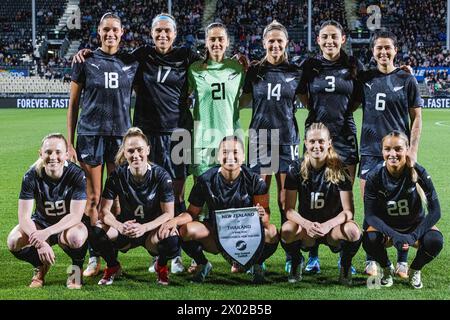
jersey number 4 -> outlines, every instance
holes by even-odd
[[[142,205],[139,205],[134,212],[134,215],[137,217],[141,217],[139,218],[144,219],[144,209]]]

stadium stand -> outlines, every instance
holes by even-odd
[[[167,0],[115,0],[109,1],[87,0],[36,0],[36,11],[38,40],[46,38],[49,33],[61,29],[61,16],[72,6],[79,6],[81,13],[81,30],[62,30],[67,32],[66,41],[57,54],[40,56],[31,47],[31,6],[28,0],[9,0],[3,2],[0,8],[0,71],[21,68],[27,68],[26,76],[31,76],[29,90],[55,90],[62,93],[65,89],[52,84],[45,86],[43,82],[70,82],[70,54],[64,57],[70,45],[73,53],[82,48],[96,48],[98,44],[96,27],[101,15],[110,10],[122,17],[125,31],[121,44],[125,50],[132,50],[141,45],[151,43],[150,29],[152,16],[167,10]],[[172,0],[172,12],[178,22],[178,35],[176,44],[190,46],[202,51],[204,44],[204,26],[213,21],[220,21],[226,24],[229,30],[232,44],[230,54],[241,52],[249,56],[251,60],[260,59],[264,53],[261,38],[264,27],[275,18],[287,27],[291,40],[288,49],[289,55],[303,57],[317,53],[315,45],[312,52],[307,52],[307,0]],[[450,67],[450,54],[445,49],[445,28],[446,6],[445,1],[421,0],[316,0],[312,3],[314,39],[322,20],[335,19],[343,25],[348,34],[354,30],[363,30],[368,18],[367,7],[374,4],[381,8],[382,18],[382,25],[398,35],[400,44],[397,63],[423,67]],[[424,94],[446,94],[450,91],[448,79],[437,71],[432,74],[426,74],[421,88]],[[367,45],[363,45],[353,51],[361,61],[368,66],[371,58],[371,53]],[[16,92],[18,86],[10,85],[3,91],[3,84],[11,79],[7,77],[0,77],[3,92]],[[349,44],[345,50],[352,50]]]
[[[422,0],[367,0],[363,1],[358,1],[358,11],[363,25],[365,25],[368,18],[367,7],[371,5],[377,5],[381,8],[382,22],[382,26],[391,31],[398,36],[399,44],[399,53],[397,57],[398,62],[402,64],[408,64],[414,67],[450,66],[450,55],[448,51],[444,50],[446,37],[446,1]],[[370,58],[367,53],[360,58],[366,62]]]

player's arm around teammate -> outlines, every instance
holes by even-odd
[[[72,78],[67,121],[69,151],[71,159],[78,160],[81,166],[86,173],[87,183],[87,197],[86,214],[91,220],[91,224],[95,225],[99,214],[104,166],[108,175],[115,169],[114,158],[121,143],[123,135],[131,125],[130,111],[132,87],[138,64],[132,56],[119,52],[120,41],[124,31],[119,16],[107,12],[101,19],[98,26],[98,33],[101,45],[82,63],[74,63],[72,71]],[[99,261],[91,251],[91,257],[88,267],[85,271],[84,276],[92,276],[97,274],[100,268]],[[80,96],[83,91],[83,107],[79,115]],[[75,128],[77,132],[76,151],[74,148]],[[118,211],[118,201],[115,206]]]
[[[423,167],[418,164],[411,166],[409,156],[409,143],[408,138],[403,132],[393,131],[384,137],[382,141],[382,153],[386,165],[378,165],[368,176],[365,187],[364,204],[366,229],[363,236],[363,248],[384,268],[380,284],[387,287],[392,286],[394,269],[387,255],[386,246],[394,245],[398,250],[406,250],[411,246],[418,248],[416,256],[411,265],[410,272],[410,284],[417,289],[422,288],[421,269],[437,256],[443,247],[443,236],[435,225],[441,217],[441,211],[439,201],[430,176]],[[422,203],[426,203],[428,214],[426,215]]]
[[[350,174],[352,181],[354,181],[356,170],[356,165],[359,160],[356,133],[356,127],[353,117],[352,111],[354,103],[361,101],[360,94],[356,89],[356,82],[357,72],[360,67],[356,59],[347,55],[342,48],[346,41],[346,36],[343,28],[337,21],[329,20],[322,23],[317,40],[321,53],[318,57],[306,60],[303,65],[303,73],[300,91],[302,104],[308,109],[308,116],[305,122],[305,131],[313,122],[322,122],[330,130],[333,146],[345,165]]]
[[[168,285],[168,275],[167,260],[172,258],[176,255],[179,248],[179,238],[176,230],[168,233],[162,237],[158,233],[160,225],[174,217],[174,199],[172,181],[168,173],[161,167],[148,162],[150,148],[147,138],[140,129],[132,127],[128,130],[116,158],[118,166],[107,180],[102,197],[102,223],[97,224],[93,229],[94,234],[92,244],[105,260],[107,264],[103,277],[99,282],[100,285],[110,285],[121,272],[121,266],[117,259],[117,250],[125,252],[135,247],[142,246],[153,256],[158,256],[156,270],[158,277],[158,284]],[[115,197],[119,197],[121,210],[117,217],[110,211]]]
[[[288,281],[296,282],[301,280],[303,260],[300,250],[313,248],[318,243],[325,243],[334,252],[342,251],[340,278],[341,283],[349,285],[351,281],[351,260],[358,250],[361,242],[361,234],[358,226],[353,219],[354,211],[352,188],[350,178],[338,156],[332,147],[329,130],[321,123],[314,123],[308,128],[305,139],[306,154],[303,160],[294,162],[291,166],[286,181],[286,207],[288,221],[282,225],[281,234],[281,242],[283,247],[292,257],[292,266]],[[294,208],[298,197],[299,203],[298,209]]]
[[[19,224],[10,232],[7,242],[9,250],[19,259],[30,263],[36,269],[30,287],[34,288],[43,287],[46,273],[55,262],[55,255],[52,248],[53,244],[58,244],[72,259],[72,265],[78,267],[78,272],[73,268],[75,274],[69,277],[67,283],[69,289],[81,289],[81,273],[87,248],[86,244],[87,232],[85,225],[81,222],[86,204],[86,184],[84,172],[73,163],[67,162],[68,154],[66,139],[60,134],[50,134],[43,139],[40,149],[39,158],[33,166],[28,170],[23,179],[19,200],[18,212]]]
[[[371,49],[377,65],[376,69],[366,71],[359,74],[361,90],[363,94],[363,115],[360,146],[361,160],[359,171],[361,194],[364,200],[364,188],[367,176],[371,170],[384,161],[381,150],[381,142],[384,136],[394,130],[403,131],[410,139],[409,155],[412,167],[416,163],[422,124],[422,118],[421,111],[422,101],[419,88],[415,77],[401,67],[397,68],[394,63],[397,52],[397,37],[389,31],[381,31],[374,34],[371,40]],[[408,278],[408,251],[399,250],[395,274],[402,278]],[[370,275],[377,275],[377,265],[369,255],[367,258],[365,272]],[[366,224],[362,227],[366,229]]]
[[[257,206],[259,214],[263,224],[265,241],[263,252],[257,262],[253,267],[253,281],[258,283],[264,281],[264,273],[262,269],[263,262],[273,254],[277,247],[279,238],[275,226],[269,222],[267,187],[261,178],[242,165],[244,158],[244,147],[242,141],[237,136],[231,136],[223,139],[219,147],[218,160],[222,166],[212,168],[198,178],[191,192],[189,199],[190,204],[186,212],[170,221],[163,226],[163,230],[171,230],[178,227],[183,241],[182,245],[185,252],[195,260],[198,266],[197,271],[193,278],[193,282],[203,282],[211,270],[212,266],[205,256],[203,250],[215,254],[219,253],[216,241],[214,211],[224,209]],[[197,220],[205,202],[209,211],[209,217],[201,222]]]

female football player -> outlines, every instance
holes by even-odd
[[[167,234],[163,237],[158,233],[160,225],[174,217],[174,199],[172,181],[170,175],[161,167],[149,162],[150,147],[147,138],[139,128],[132,127],[126,133],[116,158],[117,167],[106,181],[105,188],[102,195],[102,216],[103,229],[97,226],[93,228],[94,236],[93,246],[98,250],[107,263],[107,267],[104,272],[103,278],[99,281],[99,285],[110,285],[121,272],[121,266],[117,259],[117,250],[124,252],[142,245],[152,256],[158,256],[155,268],[158,278],[158,284],[168,285],[168,272],[167,261],[177,255],[179,247],[179,238],[176,231]],[[111,211],[113,202],[118,196],[120,204],[120,212],[116,217]]]
[[[225,52],[229,44],[229,37],[225,26],[217,21],[207,26],[205,31],[206,37],[206,59],[192,64],[189,68],[188,77],[189,87],[194,92],[195,102],[193,113],[195,121],[193,135],[193,162],[191,166],[191,171],[194,177],[198,177],[215,165],[217,147],[224,136],[240,134],[239,109],[239,98],[244,80],[244,67],[236,60],[225,58]]]
[[[220,253],[216,243],[215,220],[215,210],[256,206],[263,224],[265,241],[263,251],[257,262],[252,268],[254,284],[264,282],[264,272],[262,266],[263,262],[275,252],[278,244],[278,234],[275,226],[269,222],[267,187],[263,179],[241,164],[244,162],[244,144],[237,136],[230,136],[223,139],[219,147],[218,159],[221,165],[210,169],[202,175],[198,177],[189,197],[189,206],[186,212],[173,219],[162,226],[161,231],[162,237],[179,227],[180,236],[183,240],[183,248],[188,255],[194,259],[197,264],[197,271],[193,278],[193,282],[203,282],[213,267],[205,256],[203,250],[215,254]],[[196,221],[206,202],[210,216],[202,222]]]
[[[361,89],[364,93],[363,98],[363,114],[361,138],[361,162],[359,171],[361,191],[364,199],[364,188],[368,172],[384,161],[381,151],[381,141],[385,135],[394,130],[399,130],[405,133],[409,138],[409,155],[413,165],[417,160],[417,155],[422,125],[421,108],[423,104],[417,82],[414,76],[406,71],[395,67],[394,62],[397,51],[397,38],[393,33],[386,31],[376,32],[373,37],[371,43],[374,58],[377,63],[377,68],[369,71],[363,72],[359,75]],[[398,254],[398,260],[395,272],[400,278],[408,278],[407,250],[400,250]],[[366,272],[371,275],[377,275],[376,263],[368,256]]]
[[[172,177],[175,196],[175,215],[186,210],[184,198],[185,181],[188,173],[187,162],[184,158],[184,150],[178,153],[178,159],[172,158],[172,152],[181,139],[183,143],[185,138],[190,142],[190,138],[186,133],[192,130],[192,116],[187,101],[188,92],[187,75],[188,68],[193,62],[202,59],[197,53],[185,47],[173,47],[177,34],[177,25],[174,17],[166,13],[161,13],[152,19],[151,35],[155,46],[147,45],[136,49],[132,54],[139,63],[139,70],[135,79],[136,91],[136,102],[133,125],[142,129],[148,138],[151,146],[150,161],[163,167]],[[184,270],[180,254],[171,262],[171,273],[178,273]],[[76,57],[77,61],[84,61],[84,55],[89,56],[91,50],[81,50]],[[154,272],[155,259],[148,270]]]
[[[370,172],[366,179],[364,198],[365,222],[367,227],[363,235],[363,246],[366,252],[378,262],[383,270],[380,284],[387,287],[392,286],[394,269],[387,255],[386,246],[393,245],[399,250],[406,250],[411,246],[418,248],[417,254],[410,267],[410,282],[413,288],[419,289],[423,287],[421,276],[421,270],[437,256],[443,247],[443,236],[435,225],[441,217],[441,211],[439,201],[430,176],[424,168],[415,162],[412,166],[410,155],[409,139],[403,132],[394,131],[382,138],[382,153],[385,164],[379,164]],[[424,203],[429,211],[425,217]]]
[[[355,102],[361,100],[359,92],[355,88],[358,65],[355,58],[348,56],[342,48],[346,41],[346,36],[343,28],[337,21],[329,20],[322,23],[317,40],[321,53],[317,58],[308,59],[303,66],[303,73],[300,90],[302,103],[306,106],[309,112],[305,124],[305,131],[312,123],[321,122],[330,130],[333,146],[348,170],[353,184],[357,164],[359,160],[357,147],[356,128],[352,112]],[[306,267],[306,271],[320,271],[320,265],[318,257],[318,248],[314,248],[310,254],[310,258]]]
[[[74,64],[73,68],[67,119],[69,151],[70,160],[78,161],[86,173],[88,201],[86,207],[86,213],[90,217],[92,226],[98,221],[98,216],[102,184],[103,168],[105,164],[109,175],[114,169],[114,157],[121,143],[123,135],[131,125],[130,112],[132,85],[138,65],[131,56],[119,53],[119,46],[123,32],[120,18],[116,14],[106,13],[101,19],[97,29],[101,45],[85,62]],[[93,276],[99,272],[100,266],[97,257],[91,257],[88,267],[85,271],[84,276]],[[79,116],[80,96],[83,91],[83,103],[80,115]],[[75,151],[74,146],[75,130],[77,126],[77,142]]]
[[[73,163],[68,162],[68,143],[62,134],[48,134],[42,141],[39,153],[39,158],[24,176],[19,197],[18,212],[19,223],[10,233],[7,240],[8,248],[14,256],[33,265],[35,272],[29,288],[38,288],[44,285],[45,276],[55,261],[55,256],[52,246],[57,244],[72,258],[73,272],[67,280],[67,288],[72,289],[80,289],[82,284],[81,274],[87,249],[86,241],[88,236],[87,227],[81,222],[86,204],[86,181],[84,171]]]
[[[285,194],[284,183],[290,162],[298,159],[298,149],[299,139],[298,126],[295,116],[296,109],[295,102],[299,87],[301,74],[298,66],[289,63],[287,55],[288,35],[286,28],[275,20],[264,29],[263,36],[263,44],[266,51],[265,57],[258,63],[250,67],[246,76],[243,92],[240,102],[241,106],[247,106],[252,100],[252,117],[250,125],[248,159],[250,168],[261,176],[269,189],[273,173],[275,174],[278,192],[278,203],[282,224],[286,221],[284,209],[285,201]]]
[[[357,252],[361,243],[361,234],[358,226],[354,220],[354,210],[351,178],[346,171],[342,162],[332,146],[331,136],[326,126],[321,123],[313,123],[308,128],[305,137],[305,146],[306,150],[304,159],[294,162],[291,166],[286,179],[286,211],[288,221],[282,225],[281,234],[281,242],[283,247],[292,256],[292,265],[288,279],[289,283],[300,281],[302,277],[303,258],[300,249],[307,250],[314,247],[318,242],[328,245],[333,252],[342,251],[340,270],[340,283],[350,285],[352,281],[351,262],[353,257]],[[297,212],[295,208],[297,197],[299,201]]]

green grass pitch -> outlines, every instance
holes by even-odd
[[[266,262],[268,269],[267,276],[268,284],[257,286],[252,284],[250,276],[246,274],[231,274],[229,264],[219,255],[208,255],[213,265],[212,273],[204,285],[190,284],[188,274],[171,275],[169,287],[161,287],[156,284],[156,276],[147,272],[150,258],[142,247],[118,256],[126,274],[122,279],[115,281],[113,286],[105,288],[96,284],[100,276],[90,279],[85,279],[83,290],[71,291],[65,288],[65,270],[69,263],[68,257],[56,246],[57,263],[51,269],[46,279],[45,288],[35,290],[27,288],[32,275],[32,269],[29,265],[14,258],[7,249],[6,240],[8,233],[17,223],[17,202],[22,176],[29,166],[35,161],[40,140],[46,133],[58,131],[66,134],[66,110],[28,110],[2,109],[0,113],[0,196],[1,212],[0,235],[0,299],[178,299],[182,300],[195,299],[283,299],[287,300],[308,299],[380,299],[393,300],[416,299],[450,299],[449,265],[450,251],[446,243],[440,256],[423,270],[424,289],[420,290],[412,290],[406,281],[396,280],[393,287],[369,290],[366,286],[366,277],[360,274],[355,276],[355,285],[351,288],[344,288],[338,284],[337,256],[332,254],[327,247],[321,246],[320,251],[322,270],[320,275],[306,275],[303,281],[294,285],[287,283],[287,276],[284,271],[284,253],[280,246],[275,254]],[[422,135],[418,160],[431,174],[441,202],[442,218],[438,225],[447,240],[450,235],[450,192],[449,188],[450,172],[450,110],[424,110]],[[272,221],[279,227],[279,215],[276,203],[276,185],[272,182],[271,193],[271,201]],[[358,181],[354,187],[356,219],[361,224],[363,214]],[[364,252],[362,247],[354,259],[354,264],[359,272],[363,270]],[[248,127],[251,113],[245,109],[241,114],[243,128]],[[298,110],[297,115],[301,132],[306,114],[305,110]],[[361,123],[361,111],[355,114],[357,124]],[[413,248],[409,255],[410,263],[416,252]],[[188,180],[187,192],[192,188],[192,179]],[[184,262],[186,266],[191,262],[184,254]],[[390,249],[391,258],[394,258],[394,250]]]

